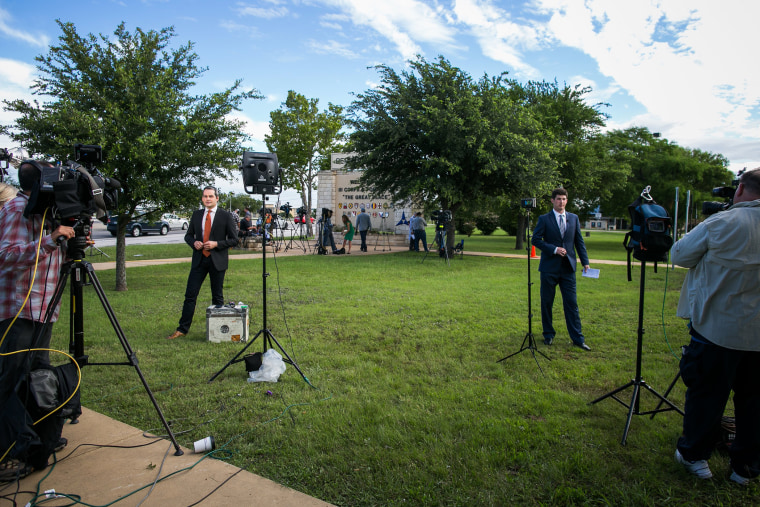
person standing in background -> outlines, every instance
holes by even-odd
[[[371,221],[370,217],[366,212],[364,207],[360,207],[360,213],[357,217],[356,224],[356,230],[359,232],[361,240],[361,245],[360,250],[363,252],[367,252],[367,247],[366,240],[368,231],[371,229]]]

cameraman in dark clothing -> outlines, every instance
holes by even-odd
[[[741,174],[734,196],[734,204],[725,211],[710,216],[671,248],[671,262],[690,269],[682,286],[677,315],[690,320],[691,341],[684,351],[680,366],[681,377],[687,387],[682,434],[678,441],[675,459],[690,473],[705,480],[713,477],[707,462],[719,435],[720,424],[730,393],[734,392],[736,436],[730,447],[731,467],[730,480],[745,486],[760,473],[760,321],[760,190],[760,168]]]
[[[43,324],[48,307],[58,282],[63,254],[58,239],[69,239],[75,236],[74,228],[66,226],[50,227],[52,220],[48,213],[43,226],[43,215],[24,216],[31,192],[40,179],[40,167],[53,165],[43,162],[23,162],[19,168],[18,175],[21,191],[0,209],[0,354],[0,428],[3,432],[1,441],[13,445],[8,455],[20,460],[4,460],[0,480],[14,480],[46,466],[49,455],[56,449],[65,445],[65,440],[61,439],[62,419],[55,416],[48,417],[32,427],[33,434],[17,435],[15,431],[22,431],[24,408],[15,390],[31,371],[49,366],[48,352],[43,350],[30,351],[26,349],[49,349],[53,324],[57,319],[59,307],[54,308],[49,324]],[[0,456],[10,449],[1,448]]]

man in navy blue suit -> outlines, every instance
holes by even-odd
[[[555,330],[552,323],[552,309],[556,292],[556,286],[559,285],[562,296],[566,325],[573,345],[586,351],[590,350],[582,333],[576,293],[576,250],[585,271],[589,268],[589,260],[581,232],[578,216],[565,211],[567,200],[567,191],[561,187],[552,191],[553,210],[539,218],[533,233],[532,244],[541,250],[541,257],[539,265],[541,284],[541,309],[544,343],[551,346],[555,335]]]

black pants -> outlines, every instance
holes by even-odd
[[[359,232],[361,240],[361,245],[360,250],[366,252],[367,250],[367,246],[366,241],[368,230],[360,230]]]
[[[200,263],[196,266],[192,267],[189,274],[182,313],[177,330],[185,334],[187,334],[191,326],[195,310],[197,298],[203,283],[208,274],[210,282],[212,298],[212,304],[217,305],[224,305],[223,286],[226,270],[219,271],[215,268],[210,257],[203,256]]]
[[[678,448],[684,458],[691,461],[708,459],[719,437],[720,424],[730,393],[734,392],[736,436],[730,448],[731,464],[733,470],[743,477],[751,478],[758,475],[760,463],[760,379],[760,353],[727,349],[699,336],[686,347],[680,363],[681,376],[687,388],[683,424],[683,434],[678,441]]]
[[[30,424],[48,414],[35,412],[36,406],[28,399],[31,395],[25,392],[19,399],[16,389],[27,379],[29,371],[49,367],[49,353],[45,351],[29,351],[0,357],[0,429],[3,433],[0,439],[6,445],[0,452],[4,452],[13,443],[13,447],[9,455],[22,460],[38,470],[47,466],[48,459],[60,439],[64,420],[60,417],[53,415],[43,419],[35,425]],[[0,322],[0,337],[10,327],[0,350],[5,353],[33,348],[49,348],[52,334],[52,325],[24,319],[17,319],[11,326],[12,318]],[[33,411],[30,415],[25,407]]]
[[[49,365],[49,353],[45,351],[35,351],[31,352],[22,352],[5,356],[0,356],[0,399],[4,399],[15,390],[20,379],[30,371]],[[49,348],[52,332],[52,324],[43,325],[42,323],[25,319],[17,319],[9,330],[0,350],[4,353],[32,348]],[[6,332],[13,319],[6,319],[0,323],[0,337]],[[39,336],[33,344],[33,339],[39,332]]]

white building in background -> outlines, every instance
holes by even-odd
[[[363,171],[345,171],[345,158],[352,154],[344,153],[332,153],[331,158],[331,171],[321,171],[317,176],[318,193],[317,198],[317,217],[321,216],[322,207],[333,210],[333,224],[340,224],[341,216],[348,215],[353,224],[362,207],[371,216],[372,229],[404,235],[409,233],[409,224],[413,211],[410,206],[398,206],[384,196],[378,196],[372,195],[359,187],[358,181]]]

